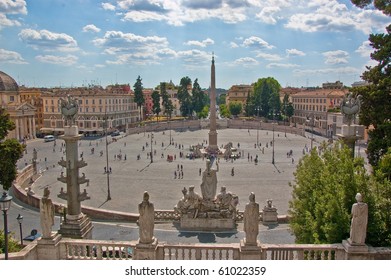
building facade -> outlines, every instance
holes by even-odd
[[[231,102],[238,102],[242,104],[242,108],[246,108],[245,107],[247,101],[247,97],[252,94],[253,90],[253,86],[251,85],[233,85],[228,91],[226,95],[226,106],[228,107]]]
[[[62,134],[64,127],[64,120],[61,114],[61,99],[65,99],[69,95],[77,99],[79,104],[79,112],[77,118],[77,122],[80,132],[86,134],[103,134],[107,123],[107,131],[122,130],[124,131],[134,123],[139,121],[137,105],[134,102],[134,98],[130,91],[128,92],[115,87],[107,87],[106,89],[96,86],[95,87],[85,88],[53,89],[42,93],[42,97],[44,113],[44,126],[40,131],[47,133]]]
[[[0,71],[0,95],[1,107],[4,108],[9,115],[11,120],[15,123],[16,128],[8,134],[7,138],[14,138],[20,141],[23,141],[35,138],[36,136],[36,127],[35,116],[36,108],[31,104],[27,102],[22,100],[18,85],[14,79],[10,76],[4,72]]]

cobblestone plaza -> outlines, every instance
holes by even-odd
[[[108,137],[110,143],[108,147],[109,155],[109,166],[113,170],[109,177],[110,185],[111,200],[107,201],[107,175],[103,172],[106,165],[105,138],[92,139],[84,138],[80,142],[79,153],[89,165],[82,170],[90,180],[89,186],[85,187],[91,199],[84,201],[83,205],[117,211],[137,213],[137,206],[144,191],[148,191],[156,209],[172,210],[174,206],[181,197],[183,187],[195,186],[195,191],[200,193],[201,177],[198,170],[205,170],[205,161],[200,158],[196,159],[190,159],[185,157],[189,152],[190,145],[206,143],[208,136],[208,129],[189,131],[171,131],[173,144],[169,145],[170,131],[165,131],[153,132],[152,146],[153,164],[146,154],[151,151],[151,142],[150,133],[141,132],[133,135],[122,135],[112,142],[112,137]],[[273,203],[277,208],[279,214],[287,214],[291,191],[289,184],[294,178],[293,173],[298,161],[303,155],[303,149],[310,146],[310,140],[301,136],[282,132],[274,132],[275,143],[274,148],[276,164],[272,165],[272,150],[271,143],[273,136],[273,132],[264,130],[230,129],[218,130],[218,144],[223,145],[232,142],[244,156],[235,160],[228,160],[220,159],[218,177],[218,192],[221,186],[226,186],[227,190],[239,195],[239,210],[243,210],[250,192],[255,192],[256,200],[262,208],[269,198],[273,199]],[[41,138],[28,142],[27,153],[20,161],[21,166],[30,160],[33,148],[37,148],[39,169],[43,170],[43,175],[32,185],[33,189],[38,195],[42,195],[44,187],[48,186],[51,190],[53,200],[66,204],[64,200],[57,198],[63,184],[57,181],[57,177],[61,175],[61,167],[56,163],[64,156],[63,151],[62,140],[44,143]],[[183,179],[175,179],[174,174],[178,169],[183,171]],[[166,161],[168,154],[175,159],[171,162]],[[257,133],[261,147],[254,147],[257,140]],[[231,171],[234,166],[235,176],[231,176]],[[286,155],[292,149],[292,158]],[[253,161],[258,156],[258,165]],[[184,153],[184,157],[180,158],[180,152]],[[118,154],[123,158],[118,160]]]

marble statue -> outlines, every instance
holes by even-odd
[[[143,195],[143,201],[138,205],[139,215],[139,221],[138,219],[139,227],[139,239],[140,243],[145,244],[151,244],[155,240],[154,235],[154,207],[153,203],[149,202],[149,196],[148,192],[145,191]]]
[[[343,98],[343,101],[342,101],[340,106],[341,110],[341,112],[346,118],[348,125],[351,125],[353,120],[354,120],[355,115],[359,113],[361,105],[361,97],[360,95],[355,98],[350,93],[348,96]]]
[[[217,187],[217,173],[219,170],[219,166],[217,160],[216,161],[216,165],[217,169],[215,170],[211,168],[211,164],[210,160],[206,160],[206,168],[203,173],[202,176],[201,190],[202,194],[202,198],[205,200],[213,201],[215,199]]]
[[[190,210],[194,209],[198,209],[200,204],[201,198],[201,197],[198,193],[194,191],[194,187],[193,185],[189,187],[188,200],[187,199],[188,205],[188,209]]]
[[[255,195],[252,191],[249,197],[249,203],[245,206],[244,217],[244,229],[246,238],[245,239],[245,245],[257,245],[257,238],[259,231],[259,204],[255,202]]]
[[[350,236],[349,240],[351,244],[358,245],[364,245],[365,243],[367,229],[368,215],[368,205],[362,201],[362,195],[358,192],[355,197],[357,202],[353,204],[351,212],[352,217],[351,221]]]
[[[52,227],[54,224],[55,210],[54,205],[49,197],[50,193],[50,192],[47,186],[44,190],[44,194],[40,202],[40,220],[42,231],[42,236],[44,239],[47,238],[51,238],[52,232]]]
[[[61,112],[64,117],[65,121],[65,125],[70,126],[74,124],[78,113],[78,109],[79,105],[77,100],[73,98],[69,95],[67,95],[67,99],[64,99],[60,98],[61,106]]]
[[[186,213],[189,207],[188,191],[187,190],[185,186],[182,191],[183,197],[179,200],[177,204],[174,208],[174,210],[180,213]]]

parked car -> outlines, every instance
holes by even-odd
[[[55,137],[52,135],[47,135],[45,136],[44,137],[44,142],[48,142],[55,141]]]

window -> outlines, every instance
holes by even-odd
[[[88,105],[88,98],[85,102],[86,105]]]
[[[10,102],[14,102],[15,100],[14,96],[10,96]]]

